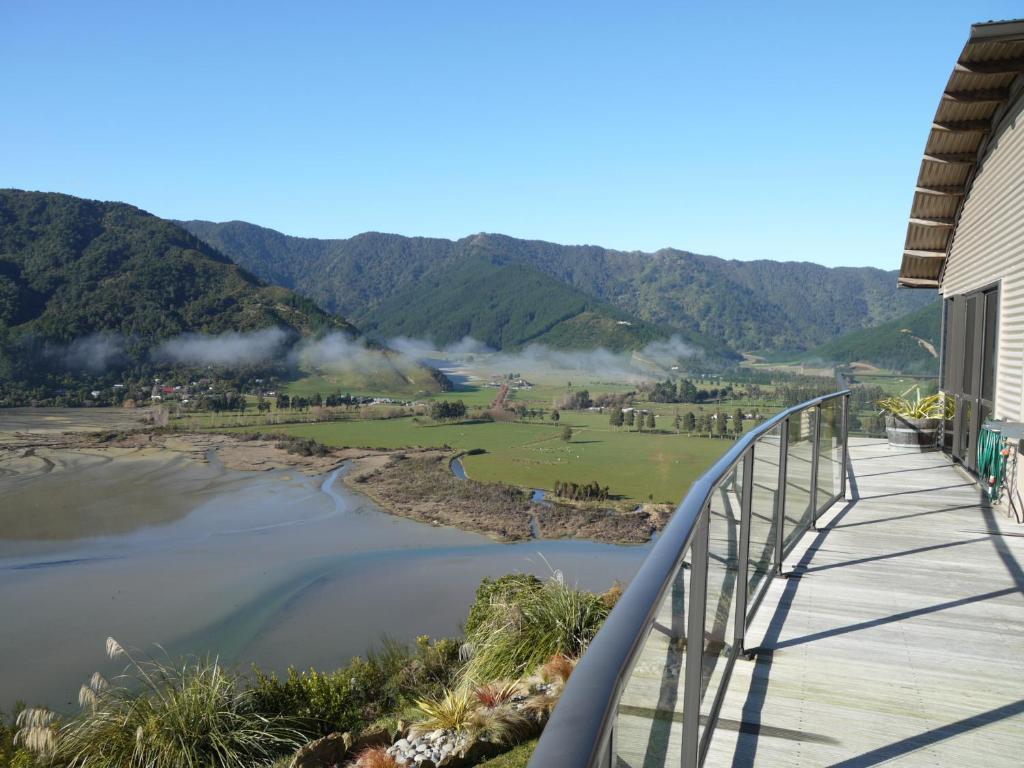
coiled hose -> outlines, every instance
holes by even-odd
[[[1005,475],[1007,459],[1009,452],[1003,444],[1002,436],[1000,432],[983,428],[979,434],[977,454],[977,461],[978,473],[984,482],[989,500],[995,502],[1001,494]]]

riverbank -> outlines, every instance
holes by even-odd
[[[162,440],[143,448],[124,446],[6,449],[9,461],[0,463],[0,616],[12,618],[0,635],[0,708],[7,709],[19,698],[71,711],[83,675],[94,669],[95,653],[108,635],[148,652],[159,642],[171,654],[217,655],[225,664],[252,664],[284,674],[289,666],[332,669],[380,644],[382,636],[408,643],[421,634],[454,636],[481,579],[510,573],[563,574],[567,584],[603,589],[614,579],[627,583],[646,553],[646,547],[623,547],[578,540],[525,541],[506,544],[444,525],[428,525],[390,513],[340,481],[348,466],[315,476],[292,468],[239,472],[217,460],[220,448],[202,455],[205,438],[184,452],[162,447]],[[113,662],[100,671],[116,675]],[[340,465],[342,454],[328,459]]]
[[[524,541],[537,538],[552,539],[572,538],[619,544],[643,544],[663,528],[672,512],[671,506],[660,504],[637,505],[622,501],[574,502],[558,499],[534,501],[532,491],[501,483],[481,482],[456,475],[449,466],[459,454],[438,450],[381,452],[353,460],[344,482],[354,489],[368,496],[389,512],[429,524],[451,526],[484,534],[503,542]]]
[[[0,475],[23,481],[58,470],[98,461],[139,462],[138,469],[159,465],[165,452],[199,466],[214,462],[228,471],[244,472],[291,471],[310,477],[325,475],[349,461],[352,465],[343,480],[350,488],[369,497],[388,513],[433,526],[449,526],[507,543],[544,539],[587,539],[603,543],[642,544],[663,527],[671,513],[670,505],[619,501],[583,502],[562,499],[534,500],[532,491],[507,484],[455,478],[449,466],[456,452],[436,449],[400,450],[324,447],[291,435],[172,431],[156,428],[121,413],[86,409],[78,411],[27,413],[6,421],[0,432]],[[185,510],[172,499],[153,499],[147,506],[160,511],[147,516],[154,522],[179,517]],[[74,494],[65,501],[72,506],[76,500]]]
[[[280,469],[296,471],[308,476],[322,475],[336,468],[346,461],[373,455],[374,451],[345,449],[327,451],[322,455],[306,455],[290,451],[290,439],[263,438],[249,439],[227,434],[166,432],[136,424],[134,429],[118,430],[87,428],[70,431],[38,430],[0,431],[0,468],[13,475],[31,472],[33,464],[40,463],[39,471],[51,471],[55,458],[47,455],[48,451],[73,451],[122,459],[147,456],[162,451],[168,451],[200,464],[209,463],[214,454],[218,463],[231,470],[247,472]]]

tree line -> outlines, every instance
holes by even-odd
[[[467,411],[465,403],[461,400],[453,401],[441,400],[439,401],[434,401],[430,404],[429,411],[430,418],[436,421],[451,420],[455,420],[464,418]]]
[[[553,493],[558,497],[581,501],[598,500],[607,500],[609,496],[609,487],[600,485],[596,480],[589,483],[581,484],[556,480]]]
[[[686,378],[676,381],[668,377],[665,381],[660,381],[650,385],[647,394],[647,399],[652,402],[667,403],[692,403],[696,404],[728,398],[735,397],[736,392],[732,384],[725,384],[721,387],[713,387],[709,389],[698,388],[694,382]]]

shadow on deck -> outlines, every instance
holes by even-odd
[[[919,766],[1019,766],[1024,757],[1024,531],[982,500],[976,485],[941,453],[895,453],[882,441],[851,439],[851,501],[834,507],[819,520],[819,530],[807,533],[785,564],[791,578],[773,581],[747,636],[747,647],[758,646],[753,661],[737,661],[706,762],[710,766],[841,766],[848,768],[892,764]]]

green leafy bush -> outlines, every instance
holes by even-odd
[[[310,735],[324,735],[336,731],[357,732],[412,703],[419,697],[435,695],[453,683],[458,666],[458,644],[450,640],[431,641],[424,636],[417,639],[414,650],[389,642],[381,652],[352,660],[348,666],[329,672],[290,669],[285,679],[256,670],[252,688],[256,710],[268,716],[288,716],[296,719],[300,728]]]

